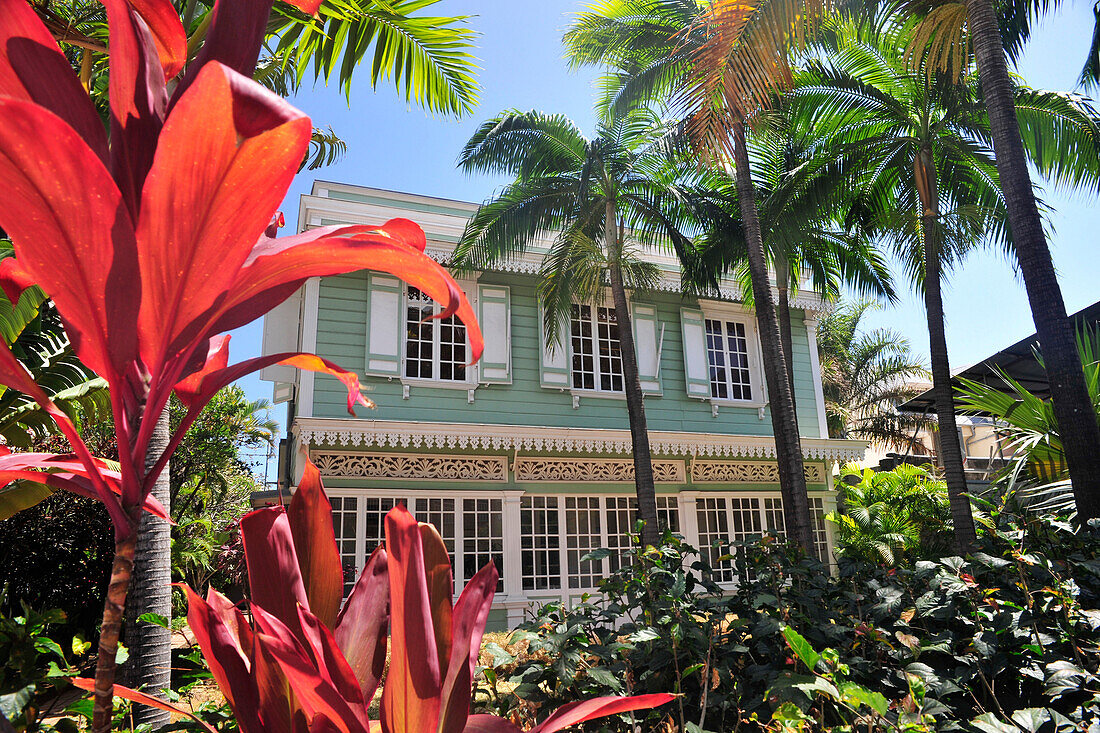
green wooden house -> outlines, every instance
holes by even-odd
[[[539,246],[499,268],[458,279],[478,314],[485,338],[485,357],[469,368],[464,327],[454,319],[421,321],[437,305],[391,276],[367,271],[315,280],[264,319],[264,353],[304,348],[358,371],[377,408],[348,418],[344,388],[334,379],[276,365],[261,375],[274,383],[276,401],[289,401],[288,475],[299,476],[304,452],[319,468],[332,501],[338,542],[351,578],[383,536],[383,515],[398,502],[439,529],[453,555],[456,592],[485,562],[495,562],[501,574],[493,620],[496,625],[517,623],[531,603],[592,593],[601,577],[618,567],[635,508],[631,450],[614,313],[609,302],[576,303],[561,343],[545,348],[535,284],[541,256]],[[661,521],[707,553],[713,544],[783,529],[782,506],[755,320],[732,281],[719,299],[701,300],[681,296],[675,260],[664,251],[651,252],[665,274],[656,291],[632,294],[633,321],[651,440]],[[319,181],[301,201],[298,230],[333,224],[380,224],[396,216],[413,219],[427,232],[429,256],[445,264],[476,204]],[[814,327],[824,305],[803,293],[792,304],[797,408],[819,552],[827,557],[832,543],[822,515],[835,505],[827,481],[833,463],[862,458],[863,442],[828,439]],[[735,581],[729,564],[716,564],[718,581]],[[581,560],[601,546],[613,551],[605,560]]]

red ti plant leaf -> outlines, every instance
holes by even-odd
[[[372,554],[340,613],[334,630],[336,641],[360,683],[362,699],[369,704],[373,699],[382,678],[385,666],[387,642],[386,637],[388,613],[388,583],[387,556],[383,547],[378,547]]]
[[[321,486],[320,474],[315,465],[307,461],[303,475],[289,505],[287,512],[296,555],[304,584],[309,608],[321,624],[334,629],[343,596],[343,575],[340,555],[336,543],[331,515],[331,506]]]
[[[197,722],[202,728],[210,733],[218,733],[216,729],[189,710],[169,703],[147,694],[118,684],[115,688],[115,695],[131,701],[188,717]],[[77,688],[90,692],[95,690],[95,679],[73,678],[69,681]]]
[[[108,149],[105,129],[92,103],[76,76],[71,73],[70,63],[57,45],[49,31],[43,26],[31,5],[24,0],[0,0],[0,96],[34,102],[57,115],[74,129],[100,159],[106,162]]]
[[[252,511],[240,520],[240,526],[253,604],[260,607],[293,630],[298,639],[304,641],[300,630],[297,610],[299,606],[310,607],[301,574],[289,521],[284,510],[280,506]]]

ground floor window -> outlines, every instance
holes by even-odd
[[[349,593],[372,551],[385,541],[384,517],[396,505],[407,506],[419,522],[428,522],[436,527],[450,555],[455,581],[460,589],[487,562],[494,562],[501,577],[496,591],[503,591],[503,521],[502,500],[492,498],[475,498],[461,499],[436,497],[374,496],[344,496],[330,495],[333,511],[334,530],[345,573],[345,596]]]
[[[397,505],[406,505],[418,520],[435,525],[451,557],[457,592],[487,563],[493,562],[501,576],[497,591],[504,592],[506,533],[518,549],[517,589],[527,592],[554,591],[594,591],[602,580],[626,565],[636,525],[637,503],[634,495],[554,495],[522,494],[507,511],[519,513],[506,517],[505,500],[484,492],[456,496],[420,495],[368,495],[364,492],[335,493],[331,496],[334,532],[345,571],[345,595],[350,592],[369,555],[384,541],[384,516]],[[694,495],[694,527],[688,527],[688,542],[698,547],[712,569],[712,579],[731,584],[739,579],[727,545],[757,538],[767,533],[785,534],[782,499],[774,495],[708,492]],[[685,517],[680,514],[680,495],[656,496],[659,528],[683,534]],[[810,497],[815,549],[820,559],[827,560],[829,553],[824,497]],[[593,555],[600,548],[609,552]]]
[[[786,532],[782,501],[779,497],[718,496],[701,496],[696,503],[700,550],[712,569],[712,578],[718,582],[733,582],[737,580],[733,559],[726,544],[757,539],[766,533],[784,536]],[[818,559],[824,562],[828,560],[828,539],[823,498],[811,497],[809,502],[815,549]]]

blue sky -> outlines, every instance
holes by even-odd
[[[471,15],[470,24],[479,34],[476,52],[482,91],[479,109],[462,121],[436,117],[408,106],[389,84],[372,91],[364,68],[353,86],[350,107],[338,88],[321,85],[300,92],[293,102],[312,117],[316,126],[331,126],[348,144],[348,156],[338,165],[299,175],[283,203],[287,223],[295,222],[299,195],[307,192],[315,178],[470,201],[483,201],[501,181],[485,177],[467,177],[455,168],[455,156],[480,122],[502,110],[514,107],[566,114],[587,131],[593,127],[592,105],[594,69],[568,72],[562,54],[561,37],[570,17],[585,4],[576,0],[444,0],[432,8],[433,14]],[[1002,253],[980,251],[952,275],[945,296],[948,344],[953,366],[970,364],[1034,331],[1023,285]],[[1100,263],[1094,253],[1098,218],[1091,197],[1048,195],[1048,200],[1056,209],[1052,247],[1067,307],[1072,312],[1100,299]],[[1072,91],[1093,29],[1092,4],[1078,0],[1041,24],[1018,68],[1030,86]],[[900,303],[873,314],[867,325],[892,328],[906,335],[915,351],[927,355],[927,337],[921,300],[906,292]],[[260,322],[234,332],[233,359],[237,361],[260,354]],[[252,398],[270,398],[270,384],[251,377],[240,382]],[[285,420],[285,410],[281,405],[272,414]]]

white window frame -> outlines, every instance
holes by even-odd
[[[453,540],[452,564],[455,600],[472,577],[468,578],[463,574],[466,539],[481,539],[476,537],[466,538],[463,525],[463,500],[485,500],[501,502],[501,562],[497,569],[500,575],[497,593],[501,593],[505,574],[504,559],[507,530],[504,526],[506,509],[503,495],[498,491],[471,491],[453,492],[398,489],[390,490],[382,489],[332,488],[326,489],[326,494],[331,498],[351,498],[356,500],[356,519],[355,556],[356,580],[377,545],[365,536],[368,499],[403,501],[417,519],[422,520],[415,512],[417,499],[434,499],[453,500],[455,504],[455,526],[453,538],[445,538],[445,542]],[[343,542],[338,537],[338,544],[343,548]]]
[[[577,560],[590,552],[602,548],[621,551],[627,549],[620,533],[610,534],[608,530],[608,517],[611,512],[622,512],[625,508],[617,505],[626,499],[627,509],[633,509],[633,495],[617,494],[547,494],[536,492],[524,492],[523,498],[556,498],[557,524],[560,538],[556,549],[559,554],[560,581],[561,585],[557,588],[528,589],[523,592],[532,595],[553,594],[572,595],[595,592],[597,588],[597,583],[579,585],[574,588],[570,583],[569,552],[580,552]],[[567,505],[570,499],[576,500],[593,501],[597,503],[600,526],[598,532],[590,531],[592,546],[583,548],[570,547],[570,539],[577,539],[568,532]],[[659,521],[666,521],[674,514],[677,521],[675,532],[683,534],[684,520],[677,494],[657,494]],[[583,576],[593,576],[602,579],[608,577],[614,564],[610,557],[584,563],[587,569],[577,574]],[[521,563],[519,583],[524,580]],[[625,528],[632,533],[633,526]],[[555,511],[548,508],[539,511]],[[524,549],[528,553],[534,550]]]
[[[625,375],[622,371],[622,347],[621,336],[618,340],[620,351],[620,371],[619,375],[623,385],[623,390],[604,389],[600,387],[601,379],[599,345],[599,309],[604,308],[616,317],[616,329],[621,328],[614,305],[597,302],[572,303],[569,318],[565,320],[568,331],[565,336],[568,340],[568,382],[571,394],[618,399],[625,399]],[[591,325],[591,334],[593,370],[593,388],[574,386],[574,358],[576,354],[573,344],[573,325],[572,308],[584,308],[589,307],[589,317],[586,322]],[[613,370],[610,377],[614,377]]]
[[[470,390],[478,385],[478,374],[476,365],[465,366],[465,378],[460,380],[439,378],[441,367],[440,357],[441,349],[441,334],[444,323],[439,319],[433,319],[428,322],[432,330],[432,377],[412,376],[407,375],[408,363],[408,339],[409,331],[408,312],[411,304],[409,298],[409,285],[403,283],[401,306],[400,380],[403,385]],[[476,282],[468,282],[458,281],[460,288],[467,294],[476,292]],[[456,323],[463,328],[465,352],[468,358],[472,350],[465,324]],[[434,313],[441,312],[442,306],[432,300]]]
[[[755,315],[747,308],[738,304],[714,301],[700,301],[699,306],[703,316],[703,358],[706,365],[708,385],[710,381],[710,354],[707,345],[706,321],[711,320],[723,321],[723,335],[725,335],[725,322],[734,322],[742,324],[745,329],[748,353],[750,386],[752,393],[752,398],[748,400],[724,398],[709,396],[709,402],[715,406],[727,406],[760,409],[768,405],[768,399],[762,365],[762,357],[759,332]],[[728,360],[728,344],[722,343],[727,348],[726,355]]]
[[[746,537],[774,533],[784,536],[786,532],[782,509],[782,495],[779,491],[721,492],[701,492],[694,494],[695,519],[698,528],[696,536],[700,550],[708,560],[712,541],[703,542],[703,526],[699,519],[699,514],[705,511],[705,499],[722,499],[725,503],[724,511],[728,530],[731,535],[727,540],[733,540],[734,514],[740,510],[734,507],[732,500],[756,500],[758,503],[754,511],[758,516],[759,532],[755,529],[744,533]],[[812,531],[816,550],[823,553],[822,560],[828,565],[832,565],[833,537],[824,516],[835,509],[834,498],[819,494],[811,494],[809,498],[811,513]],[[738,579],[724,580],[720,575],[716,582],[725,589],[736,588]],[[726,561],[718,570],[727,577],[733,572],[732,561]],[[775,532],[777,524],[781,527],[781,531]],[[740,541],[746,538],[736,538]]]

